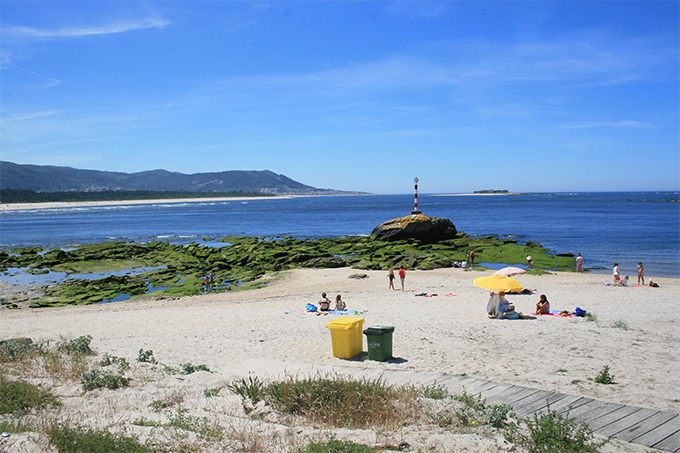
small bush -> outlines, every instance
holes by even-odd
[[[156,364],[157,362],[155,358],[152,350],[148,350],[144,351],[144,350],[140,348],[137,359],[138,362],[149,363]]]
[[[140,443],[136,436],[128,437],[121,434],[113,434],[107,431],[103,430],[88,429],[80,427],[70,427],[66,425],[56,425],[49,428],[47,433],[51,446],[53,446],[61,453],[117,452],[136,453],[152,453],[150,448]]]
[[[415,394],[411,388],[396,389],[385,384],[382,379],[370,380],[364,379],[358,380],[336,375],[334,378],[308,378],[302,379],[290,378],[284,381],[273,382],[266,385],[256,376],[236,381],[226,386],[229,390],[242,397],[244,409],[249,413],[258,402],[263,401],[280,411],[288,414],[301,416],[336,427],[364,427],[403,422],[404,418],[412,415],[407,411],[414,401]]]
[[[399,404],[400,400],[409,401],[412,395],[388,385],[382,379],[370,380],[366,379],[356,380],[340,376],[331,379],[325,378],[291,379],[269,384],[265,389],[264,398],[267,403],[286,413],[302,416],[337,427],[359,428],[385,424],[389,422],[403,422],[406,413]]]
[[[591,429],[583,422],[579,423],[573,418],[569,418],[568,413],[564,416],[550,409],[549,404],[546,412],[540,415],[534,414],[533,420],[525,420],[526,430],[521,430],[519,425],[513,425],[505,431],[506,440],[526,450],[530,453],[550,453],[554,452],[577,453],[597,452],[607,441],[597,442]]]
[[[123,374],[130,369],[130,364],[126,359],[114,356],[111,356],[107,353],[105,353],[99,363],[101,367],[106,367],[112,365],[116,365],[119,374]]]
[[[513,416],[512,407],[506,404],[498,405],[487,405],[485,401],[480,395],[476,396],[463,392],[463,394],[454,396],[453,399],[459,402],[463,403],[463,407],[456,409],[455,414],[463,426],[469,426],[477,424],[487,424],[497,428],[506,428],[509,424],[509,418]]]
[[[438,400],[442,400],[450,397],[451,396],[447,387],[443,385],[435,383],[434,384],[423,387],[419,391],[421,397]]]
[[[244,410],[248,413],[252,410],[252,406],[257,404],[260,401],[264,399],[265,393],[265,385],[259,378],[251,376],[247,378],[242,378],[227,385],[227,389],[238,395],[242,398],[242,403]]]
[[[15,361],[31,354],[37,350],[36,345],[29,340],[13,339],[4,342],[0,344],[0,361]]]
[[[194,366],[193,364],[189,363],[185,363],[180,365],[182,368],[182,374],[188,375],[189,374],[200,371],[204,371],[211,372],[209,368],[205,365],[198,365]]]
[[[216,388],[208,389],[204,389],[204,396],[209,397],[214,397],[218,396],[221,390],[220,386]]]
[[[56,396],[33,385],[25,382],[8,380],[4,376],[0,376],[0,414],[4,414],[23,413],[30,409],[38,409],[49,406],[57,406],[60,404]]]
[[[94,351],[91,349],[90,344],[92,340],[92,335],[85,335],[74,339],[63,341],[56,346],[58,351],[73,355],[94,355]]]
[[[89,373],[85,374],[81,377],[81,384],[84,391],[88,391],[100,388],[116,389],[129,386],[130,379],[118,374],[114,374],[108,371],[93,370]]]
[[[377,450],[362,444],[357,444],[351,441],[344,441],[333,439],[326,442],[318,443],[313,442],[308,444],[307,446],[301,449],[297,450],[300,453],[375,453]]]
[[[216,441],[221,440],[224,436],[223,430],[216,424],[210,423],[207,417],[198,417],[187,414],[187,409],[180,409],[177,414],[171,414],[169,417],[169,422],[166,426],[177,428],[186,431],[190,431],[196,433],[202,438],[211,441]]]
[[[614,376],[610,374],[610,369],[608,365],[605,365],[603,369],[600,372],[593,380],[597,383],[609,385],[607,384],[615,384],[615,378]]]

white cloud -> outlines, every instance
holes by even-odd
[[[162,28],[172,23],[167,20],[159,18],[151,18],[132,22],[122,22],[82,27],[69,27],[50,30],[46,30],[23,26],[13,26],[3,27],[3,35],[8,38],[65,38],[86,36],[112,34],[144,29],[157,28]]]

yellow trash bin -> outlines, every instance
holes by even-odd
[[[329,322],[326,326],[331,332],[332,348],[334,356],[340,358],[351,358],[357,355],[363,351],[363,345],[362,326],[365,320],[363,318],[349,317],[340,317]]]

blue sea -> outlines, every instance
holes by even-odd
[[[304,238],[368,235],[375,226],[387,220],[408,215],[413,208],[413,194],[302,197],[273,199],[246,199],[234,201],[204,201],[92,207],[74,207],[0,212],[0,248],[4,250],[19,246],[70,247],[78,244],[114,240],[146,241],[165,240],[178,243],[195,242],[214,245],[214,239],[234,235],[263,236],[289,236]],[[419,209],[426,215],[450,219],[458,230],[473,236],[495,235],[540,243],[555,253],[581,253],[585,260],[584,266],[594,272],[608,273],[615,262],[619,263],[623,274],[635,275],[635,266],[640,260],[644,263],[647,276],[680,277],[680,203],[667,201],[680,199],[680,192],[617,192],[613,193],[558,193],[511,195],[450,195],[418,194]]]

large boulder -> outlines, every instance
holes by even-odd
[[[434,217],[430,217],[423,214],[412,214],[412,215],[387,221],[375,227],[371,233],[371,237],[375,239],[387,241],[393,241],[411,239],[416,239],[426,243],[455,238],[457,231],[452,222],[448,219],[442,219]]]

